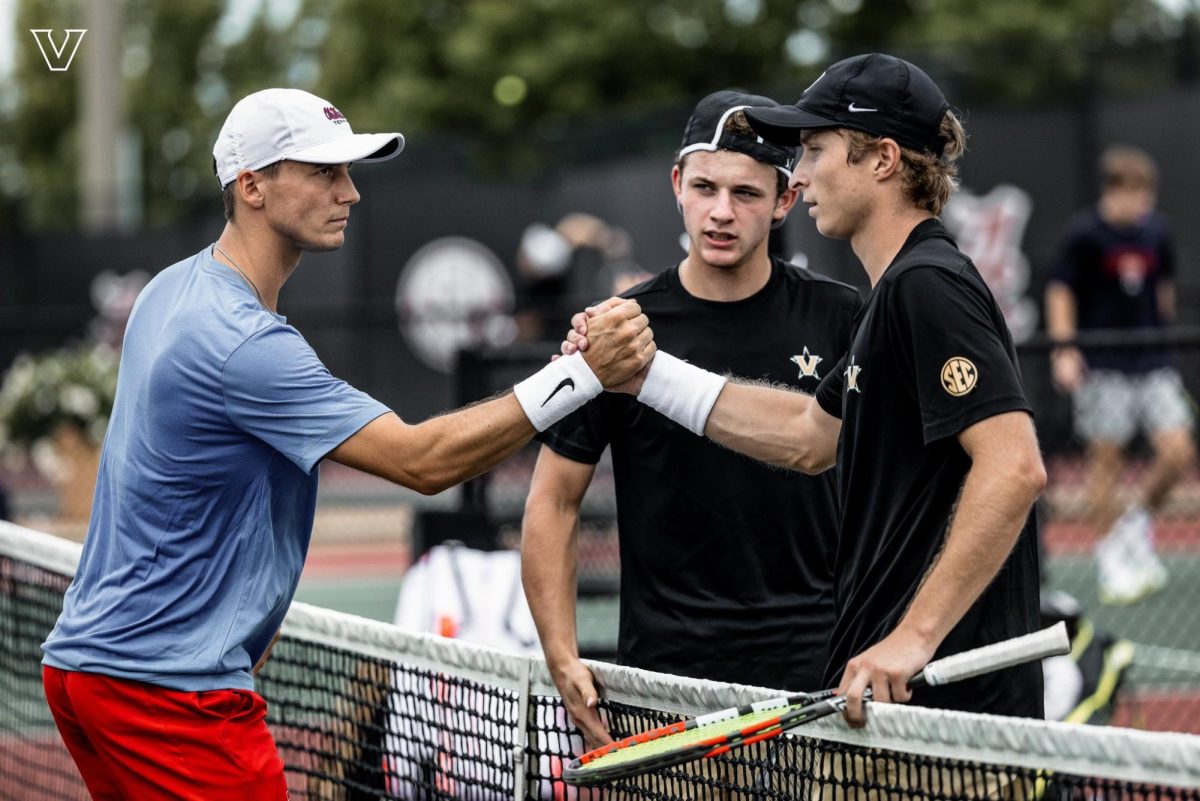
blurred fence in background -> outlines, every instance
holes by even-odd
[[[1200,471],[1191,463],[1152,520],[1158,551],[1170,574],[1166,588],[1134,603],[1113,606],[1100,602],[1095,547],[1106,532],[1097,532],[1089,522],[1093,512],[1089,498],[1086,447],[1073,430],[1073,403],[1051,385],[1049,343],[1043,340],[1019,346],[1023,376],[1037,415],[1037,423],[1050,481],[1039,503],[1044,589],[1067,592],[1077,600],[1098,632],[1133,642],[1136,647],[1114,715],[1114,722],[1140,728],[1200,732]],[[1200,391],[1200,331],[1190,329],[1171,332],[1094,332],[1080,339],[1094,351],[1127,352],[1138,349],[1171,350],[1190,397],[1189,404],[1193,420]],[[1132,440],[1113,494],[1118,508],[1137,501],[1154,454],[1144,430]]]

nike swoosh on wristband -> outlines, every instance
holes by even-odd
[[[876,112],[879,110],[877,108],[857,107],[854,102],[851,102],[848,107],[848,111],[856,113],[863,112]]]
[[[563,379],[555,388],[543,402],[541,405],[543,407],[560,391],[565,388],[571,389],[573,391],[575,387],[575,384],[572,378],[568,377]]]

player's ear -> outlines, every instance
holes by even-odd
[[[771,227],[773,230],[782,227],[785,223],[799,196],[799,190],[789,184],[788,188],[779,194],[777,198],[775,208],[772,215],[772,222]]]
[[[265,202],[262,185],[262,173],[257,171],[244,170],[236,177],[236,192],[243,203],[252,208],[261,208]]]
[[[875,160],[873,171],[877,179],[882,180],[888,178],[898,170],[902,163],[900,146],[895,140],[885,137],[876,145]]]
[[[677,163],[673,166],[671,174],[672,187],[674,192],[677,210],[682,217],[683,212],[681,203],[682,189],[682,172],[681,165]]]

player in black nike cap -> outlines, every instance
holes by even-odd
[[[950,107],[941,91],[928,75],[917,66],[896,57],[876,53],[849,58],[833,64],[808,88],[794,105],[771,105],[747,110],[747,115],[756,131],[777,141],[799,144],[803,131],[831,128],[845,128],[892,139],[907,150],[942,157],[950,139],[942,134],[941,127]]]
[[[718,442],[772,463],[816,473],[838,464],[841,513],[834,590],[837,615],[826,679],[848,697],[847,719],[863,722],[862,697],[869,687],[878,701],[913,699],[921,705],[1033,717],[1042,716],[1042,681],[1037,662],[947,687],[909,691],[906,681],[932,658],[1033,631],[1038,627],[1038,572],[1035,522],[1029,510],[1047,481],[1009,330],[988,287],[936,217],[956,187],[956,163],[964,149],[965,133],[940,90],[924,72],[906,61],[885,54],[869,54],[834,63],[790,108],[771,105],[746,111],[760,135],[803,145],[793,181],[822,235],[849,241],[873,286],[856,318],[850,348],[837,366],[826,373],[815,397],[730,381],[659,351],[639,388],[639,400],[699,430]],[[564,349],[581,343],[582,314]]]

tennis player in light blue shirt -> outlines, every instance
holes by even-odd
[[[334,250],[343,244],[351,207],[361,199],[348,173],[351,162],[391,159],[404,146],[400,134],[353,134],[344,114],[325,100],[295,89],[270,89],[251,94],[233,107],[214,146],[214,167],[222,188],[227,225],[216,243],[159,273],[140,294],[127,325],[113,416],[104,444],[90,524],[77,574],[66,594],[63,612],[44,645],[43,685],[56,724],[94,800],[284,801],[288,794],[282,762],[266,724],[266,702],[253,691],[255,666],[264,660],[294,595],[312,532],[320,460],[326,457],[431,495],[494,466],[607,386],[624,383],[654,358],[653,336],[636,302],[625,302],[599,318],[599,349],[556,360],[496,399],[410,426],[376,400],[331,376],[304,338],[277,313],[279,293],[305,252]]]
[[[182,690],[253,689],[252,666],[261,658],[284,617],[300,576],[313,523],[318,477],[315,466],[324,455],[388,409],[384,405],[332,376],[297,330],[261,304],[243,277],[213,259],[212,247],[161,272],[141,294],[134,309],[121,364],[118,394],[98,477],[90,528],[77,576],[66,594],[64,612],[45,646],[45,663],[63,669],[99,672]]]

